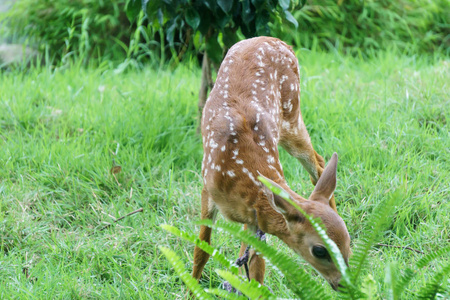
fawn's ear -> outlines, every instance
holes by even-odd
[[[269,203],[274,210],[283,215],[286,221],[292,221],[296,220],[298,221],[302,219],[300,212],[287,201],[280,196],[270,190],[266,187],[266,193]],[[293,201],[292,197],[279,185],[273,181],[264,176],[260,175],[262,177],[272,184],[275,187],[280,190],[282,194],[286,195]]]
[[[318,181],[312,193],[309,198],[310,200],[323,202],[325,204],[329,205],[329,201],[333,194],[335,190],[336,186],[336,180],[337,166],[338,158],[337,153],[334,153],[331,158]]]

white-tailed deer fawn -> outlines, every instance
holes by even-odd
[[[337,212],[333,195],[336,184],[337,155],[335,153],[324,170],[324,159],[314,150],[300,112],[300,102],[299,69],[298,62],[290,46],[277,39],[268,37],[259,37],[239,42],[230,49],[221,66],[213,89],[203,111],[201,127],[202,131],[204,154],[202,165],[202,172],[204,184],[201,197],[201,219],[214,219],[218,209],[226,219],[245,224],[251,231],[259,229],[280,239],[312,265],[336,290],[342,275],[332,261],[320,238],[311,225],[300,213],[285,200],[269,191],[256,178],[261,175],[267,178],[289,193],[292,200],[296,201],[305,212],[321,219],[327,230],[327,234],[337,244],[346,262],[350,254],[350,238],[345,224]],[[282,167],[279,160],[278,145],[282,146],[292,155],[298,159],[310,175],[315,188],[309,199],[305,199],[290,189],[285,181]],[[253,252],[249,261],[249,276],[263,284],[265,265],[264,259]],[[196,246],[194,253],[193,277],[199,279],[209,256]],[[200,239],[210,243],[211,227],[201,226]],[[246,246],[242,244],[241,251],[242,256]]]

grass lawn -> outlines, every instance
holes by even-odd
[[[106,69],[83,69],[71,67],[51,71],[44,68],[23,73],[5,72],[0,74],[0,298],[61,299],[100,299],[123,298],[185,299],[185,287],[157,247],[161,245],[171,247],[185,260],[187,269],[191,270],[193,246],[163,231],[158,225],[167,223],[192,233],[197,233],[200,207],[202,145],[200,136],[196,134],[197,93],[200,82],[200,71],[197,67],[181,66],[174,70],[146,70],[121,73]],[[378,57],[365,61],[338,55],[298,51],[297,55],[302,66],[302,113],[316,150],[328,160],[333,152],[339,153],[338,178],[336,197],[338,208],[355,242],[364,230],[364,222],[377,204],[396,190],[401,190],[403,199],[380,242],[398,246],[408,246],[428,253],[450,244],[450,85],[450,60],[400,56],[381,52]],[[385,267],[392,263],[403,269],[415,263],[422,255],[405,249],[381,247],[372,249],[365,278],[370,273],[378,284],[378,290],[384,298]],[[307,196],[313,191],[308,175],[298,162],[280,148],[281,158],[287,181],[300,195]],[[239,241],[224,233],[213,233],[212,243],[231,260],[237,258]],[[450,260],[449,255],[420,271],[408,287],[411,297],[430,275]],[[284,285],[285,278],[269,265],[266,282],[279,297],[293,297]],[[205,268],[203,286],[219,287],[221,280],[214,270],[221,267],[211,260]],[[292,256],[296,255],[274,237],[268,237],[268,243],[284,248]],[[143,212],[129,216],[105,228],[117,218],[143,207]],[[298,257],[299,267],[315,272]],[[121,172],[113,175],[111,169],[121,165]],[[338,295],[327,287],[331,299]],[[326,284],[318,275],[318,282]]]

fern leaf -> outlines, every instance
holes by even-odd
[[[441,257],[442,255],[448,253],[446,252],[450,252],[450,246],[447,246],[436,251],[428,254],[418,261],[417,264],[416,264],[419,269],[424,267],[437,258]]]
[[[440,250],[436,251],[428,254],[419,260],[416,264],[417,268],[420,269],[426,266],[434,260],[440,257],[444,254],[448,252],[450,252],[450,246],[439,249]],[[412,279],[416,274],[417,272],[408,268],[398,281],[397,283],[396,290],[399,295],[400,295],[407,286]]]
[[[368,275],[364,280],[362,284],[361,290],[365,296],[364,299],[371,300],[377,300],[379,299],[378,294],[377,284],[372,275],[370,274],[368,274]]]
[[[160,246],[159,248],[169,261],[177,273],[189,289],[198,299],[213,299],[209,294],[205,293],[203,289],[197,281],[191,275],[191,274],[186,271],[180,258],[176,254],[176,253],[168,248]]]
[[[404,273],[397,282],[395,288],[396,293],[397,295],[401,295],[406,288],[409,283],[416,274],[416,271],[415,271],[411,269],[407,268]]]
[[[424,287],[419,290],[418,295],[418,299],[435,299],[438,292],[440,292],[441,286],[445,277],[447,277],[450,272],[450,263],[449,263],[444,266],[440,272],[436,273],[435,274],[430,280],[428,280]]]
[[[247,281],[243,281],[237,276],[227,271],[221,270],[215,270],[219,275],[227,281],[235,288],[240,291],[250,299],[277,299],[266,287],[262,285],[258,282],[253,279],[249,282]]]
[[[276,249],[259,240],[250,232],[242,230],[239,225],[226,222],[220,220],[213,224],[211,220],[203,220],[198,223],[200,224],[215,228],[220,228],[255,248],[258,251],[284,274],[287,281],[287,285],[291,291],[302,299],[326,299],[324,287],[313,280],[312,276],[299,267],[295,261],[284,253],[279,251]]]
[[[365,226],[366,229],[356,245],[354,253],[351,260],[353,279],[355,283],[360,277],[360,275],[366,265],[369,252],[373,245],[381,235],[386,227],[391,216],[394,212],[396,208],[396,205],[402,197],[401,198],[400,193],[398,190],[388,197],[375,208]]]
[[[387,289],[387,299],[390,300],[394,300],[399,299],[398,294],[396,289],[397,285],[397,264],[395,263],[391,263],[386,266],[385,277],[385,285]]]
[[[194,244],[207,253],[211,255],[211,257],[220,263],[225,267],[233,273],[237,275],[239,270],[237,266],[233,265],[233,261],[228,260],[227,258],[213,247],[206,242],[201,240],[196,236],[180,230],[172,225],[163,224],[159,226],[169,232],[185,240]]]

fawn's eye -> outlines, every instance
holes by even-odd
[[[326,259],[330,258],[329,254],[326,248],[322,246],[313,246],[312,250],[312,254],[316,257],[320,259]]]

